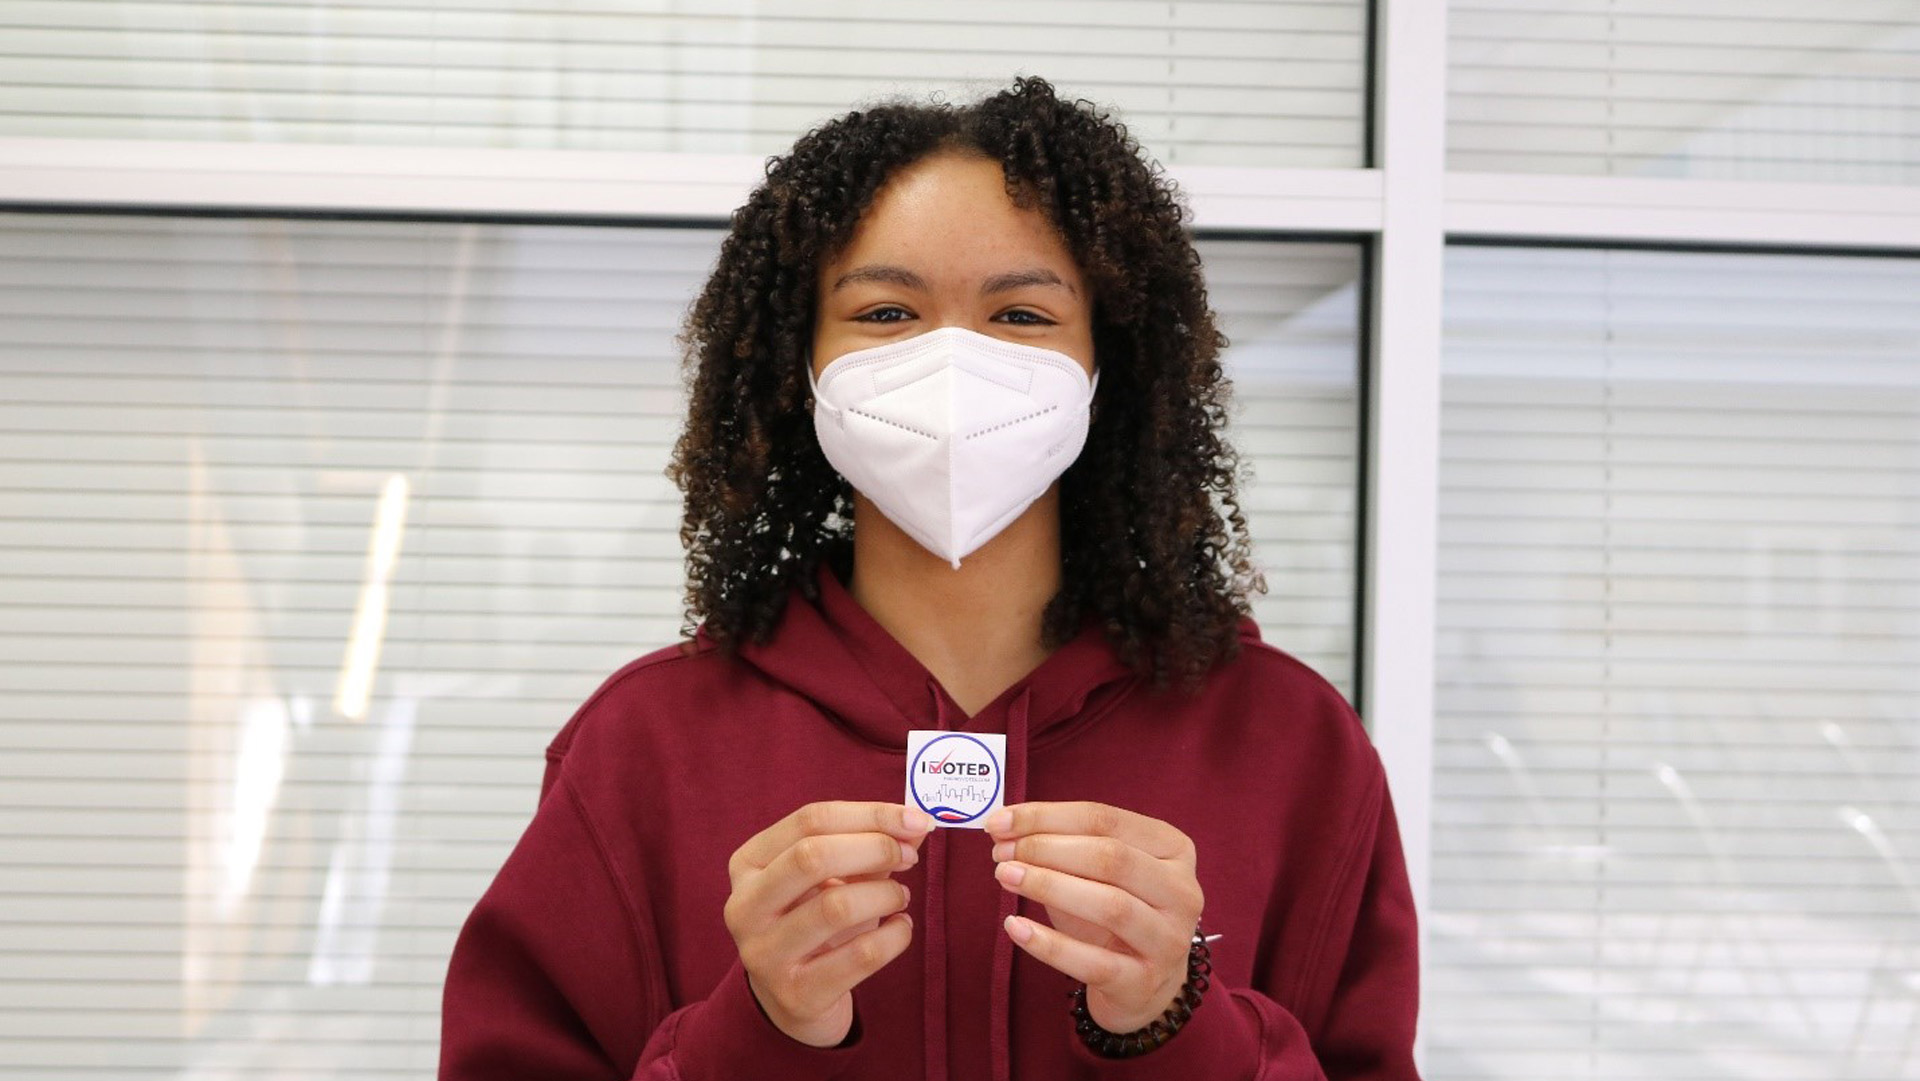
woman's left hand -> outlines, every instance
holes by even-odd
[[[1044,963],[1088,985],[1087,1006],[1094,1021],[1110,1032],[1130,1032],[1159,1018],[1185,983],[1190,942],[1205,901],[1197,879],[1195,847],[1188,835],[1166,822],[1099,802],[1028,802],[1003,808],[987,819],[986,831],[995,841],[996,877],[1006,889],[1045,904],[1052,928],[1018,916],[1009,917],[1005,930],[1017,944]]]

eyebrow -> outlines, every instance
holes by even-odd
[[[835,281],[830,292],[837,291],[846,285],[864,281],[884,282],[922,291],[928,291],[927,283],[917,274],[907,268],[885,264],[869,264],[848,271]],[[1029,268],[989,276],[982,284],[981,293],[985,295],[1008,291],[1028,285],[1050,285],[1057,286],[1077,295],[1077,290],[1052,270],[1044,268]]]

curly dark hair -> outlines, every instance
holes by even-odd
[[[723,648],[772,634],[792,587],[814,600],[822,560],[850,580],[852,491],[823,455],[812,425],[807,369],[819,267],[843,250],[865,208],[895,171],[937,150],[971,151],[1000,162],[1009,197],[1021,208],[1043,207],[1093,289],[1093,349],[1102,374],[1094,416],[1083,450],[1060,479],[1062,586],[1043,613],[1043,642],[1056,647],[1097,617],[1122,661],[1163,688],[1172,679],[1194,688],[1212,666],[1238,652],[1237,623],[1265,582],[1251,564],[1251,542],[1236,492],[1238,457],[1224,437],[1230,388],[1218,359],[1228,340],[1216,327],[1181,195],[1121,125],[1082,100],[1062,102],[1049,81],[1031,75],[970,105],[889,100],[847,113],[802,135],[786,156],[768,158],[764,180],[734,214],[716,264],[677,338],[685,356],[691,405],[667,472],[685,493],[681,540],[687,551],[686,631],[703,616],[705,633]]]

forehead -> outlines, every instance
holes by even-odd
[[[822,277],[860,262],[879,261],[914,266],[930,277],[952,275],[975,277],[1000,270],[1009,259],[1020,258],[1052,267],[1071,282],[1079,279],[1071,254],[1055,227],[1038,206],[1024,209],[1015,205],[1005,190],[1000,163],[977,155],[942,151],[899,169],[887,180],[863,214],[846,246],[822,268]]]

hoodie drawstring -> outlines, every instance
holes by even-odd
[[[1017,894],[1002,890],[995,936],[991,986],[990,1060],[995,1081],[1010,1081],[1010,1023],[1011,973],[1014,945],[1004,930],[1007,917],[1019,913],[1022,900]],[[1008,720],[1008,740],[1007,787],[1004,803],[1010,805],[1026,801],[1028,724],[1031,696],[1031,688],[1022,691],[1012,704]]]
[[[946,830],[935,830],[925,843],[926,874],[922,913],[926,921],[924,944],[923,1024],[926,1036],[924,1081],[946,1081],[948,1074],[946,996],[945,886]],[[1007,916],[1018,914],[1023,900],[1011,891],[1001,891],[991,974],[989,1055],[995,1081],[1010,1081],[1010,1008],[1013,943],[1003,930]],[[1026,687],[1013,701],[1008,716],[1006,782],[1003,804],[1010,805],[1026,801],[1028,737],[1032,690]],[[930,678],[927,685],[933,700],[936,726],[943,730],[949,728],[943,698],[937,683]]]
[[[923,995],[925,1043],[924,1081],[948,1081],[946,992],[947,974],[945,883],[946,830],[935,829],[925,842],[925,895],[923,899],[924,933]],[[929,677],[927,685],[933,701],[936,727],[945,731],[948,727],[941,691],[934,678]]]

